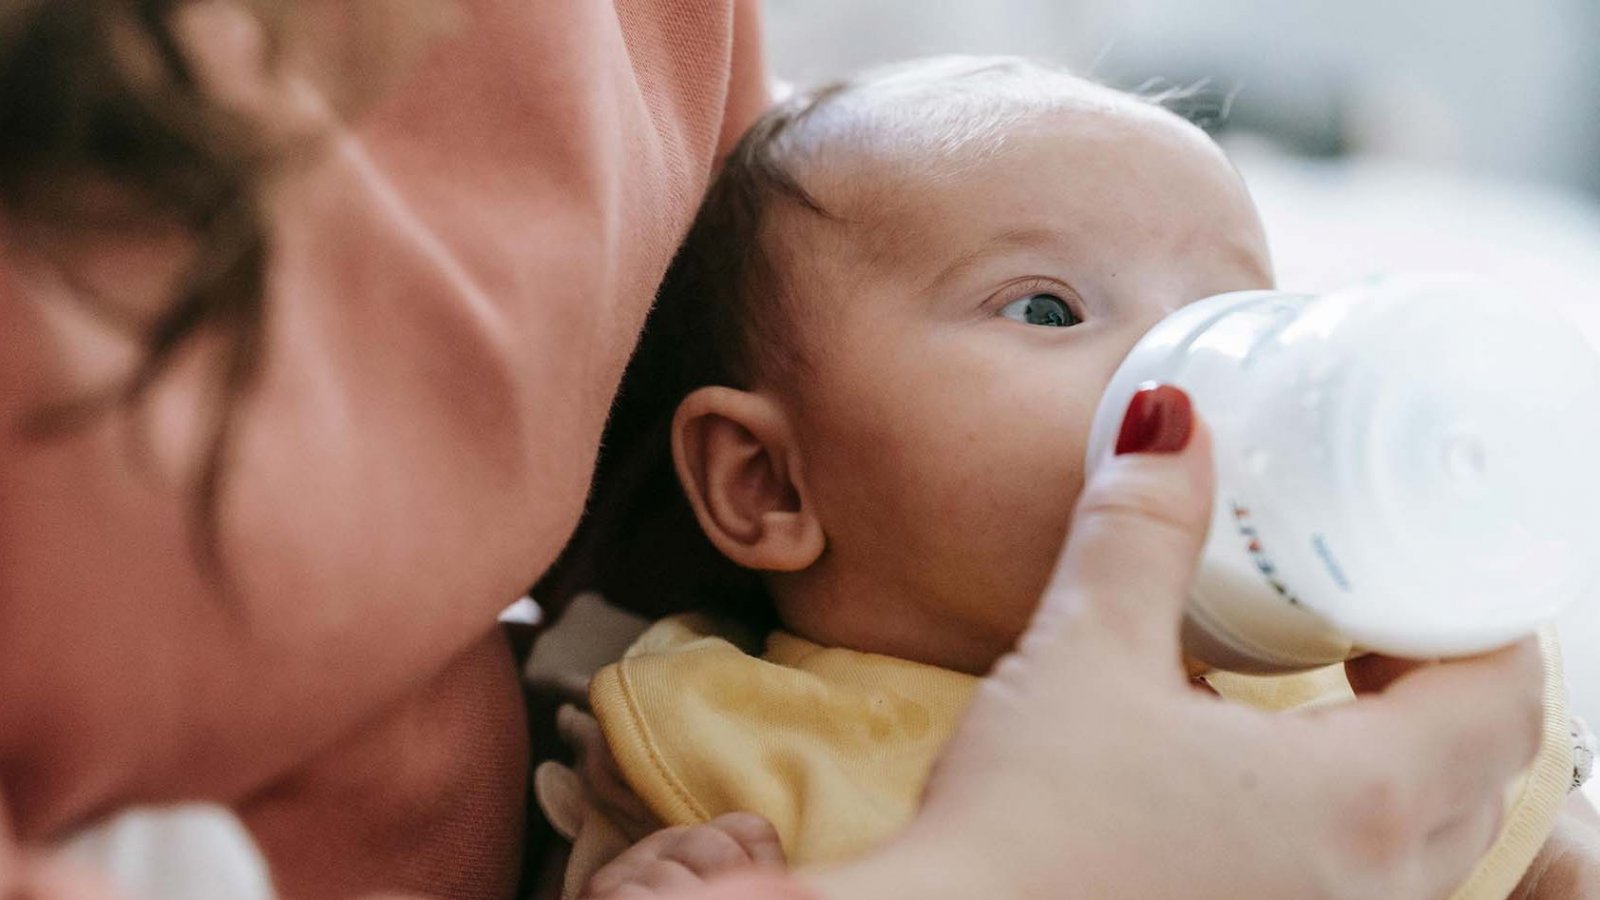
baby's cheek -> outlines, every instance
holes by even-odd
[[[810,387],[805,417],[822,453],[808,467],[813,485],[828,492],[835,513],[850,518],[849,527],[863,544],[897,552],[910,570],[900,576],[929,588],[962,592],[1002,613],[997,619],[1027,618],[1054,567],[1082,481],[1082,455],[1093,398],[1082,410],[1066,386],[1081,380],[1077,367],[1057,372],[1053,356],[1046,365],[1019,366],[1010,353],[979,353],[970,346],[940,346],[912,355],[881,347],[871,370],[849,364],[855,356],[840,352]]]
[[[990,532],[994,565],[1006,574],[995,582],[1003,582],[1005,591],[1022,594],[1030,613],[1048,584],[1070,535],[1071,519],[1082,485],[1082,474],[1075,468],[1065,472],[1059,465],[1053,470],[1040,466],[1031,470],[1035,477],[1018,479],[1008,487],[1006,499],[995,507],[986,529]]]

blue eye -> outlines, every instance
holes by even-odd
[[[1078,324],[1082,321],[1062,298],[1048,293],[1035,293],[1007,304],[999,313],[1003,317],[1027,324],[1048,327],[1070,327]]]

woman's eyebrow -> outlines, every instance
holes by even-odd
[[[1068,242],[1065,234],[1056,229],[1047,227],[1010,228],[993,234],[977,245],[957,256],[927,283],[926,292],[931,294],[936,292],[971,269],[992,258],[1019,249],[1044,249],[1065,247]]]

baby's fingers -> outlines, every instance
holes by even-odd
[[[631,848],[594,875],[582,896],[586,900],[624,900],[631,897],[644,897],[688,887],[722,873],[751,866],[782,866],[785,860],[776,832],[765,819],[750,813],[731,813],[700,826],[671,828],[656,832]]]
[[[616,900],[628,886],[642,886],[652,868],[663,859],[668,849],[688,828],[678,827],[658,831],[644,838],[600,869],[591,877],[579,900]]]
[[[596,720],[590,715],[569,704],[558,709],[557,726],[563,742],[575,753],[575,766],[593,801],[605,816],[622,828],[627,838],[636,841],[659,831],[662,825],[633,791],[622,774]]]
[[[720,832],[733,841],[743,855],[740,865],[747,863],[766,866],[785,866],[786,860],[776,829],[764,818],[754,813],[736,812],[720,816],[693,832],[697,841],[705,841],[707,845],[695,847],[696,854],[711,860],[714,851],[722,847],[722,843],[712,835],[703,832]]]

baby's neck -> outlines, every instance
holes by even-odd
[[[767,583],[782,626],[787,631],[819,645],[878,654],[977,675],[987,674],[997,660],[1012,648],[1015,636],[984,636],[968,623],[954,622],[935,614],[923,604],[898,599],[895,592],[830,578],[810,577],[810,573],[768,576]]]

